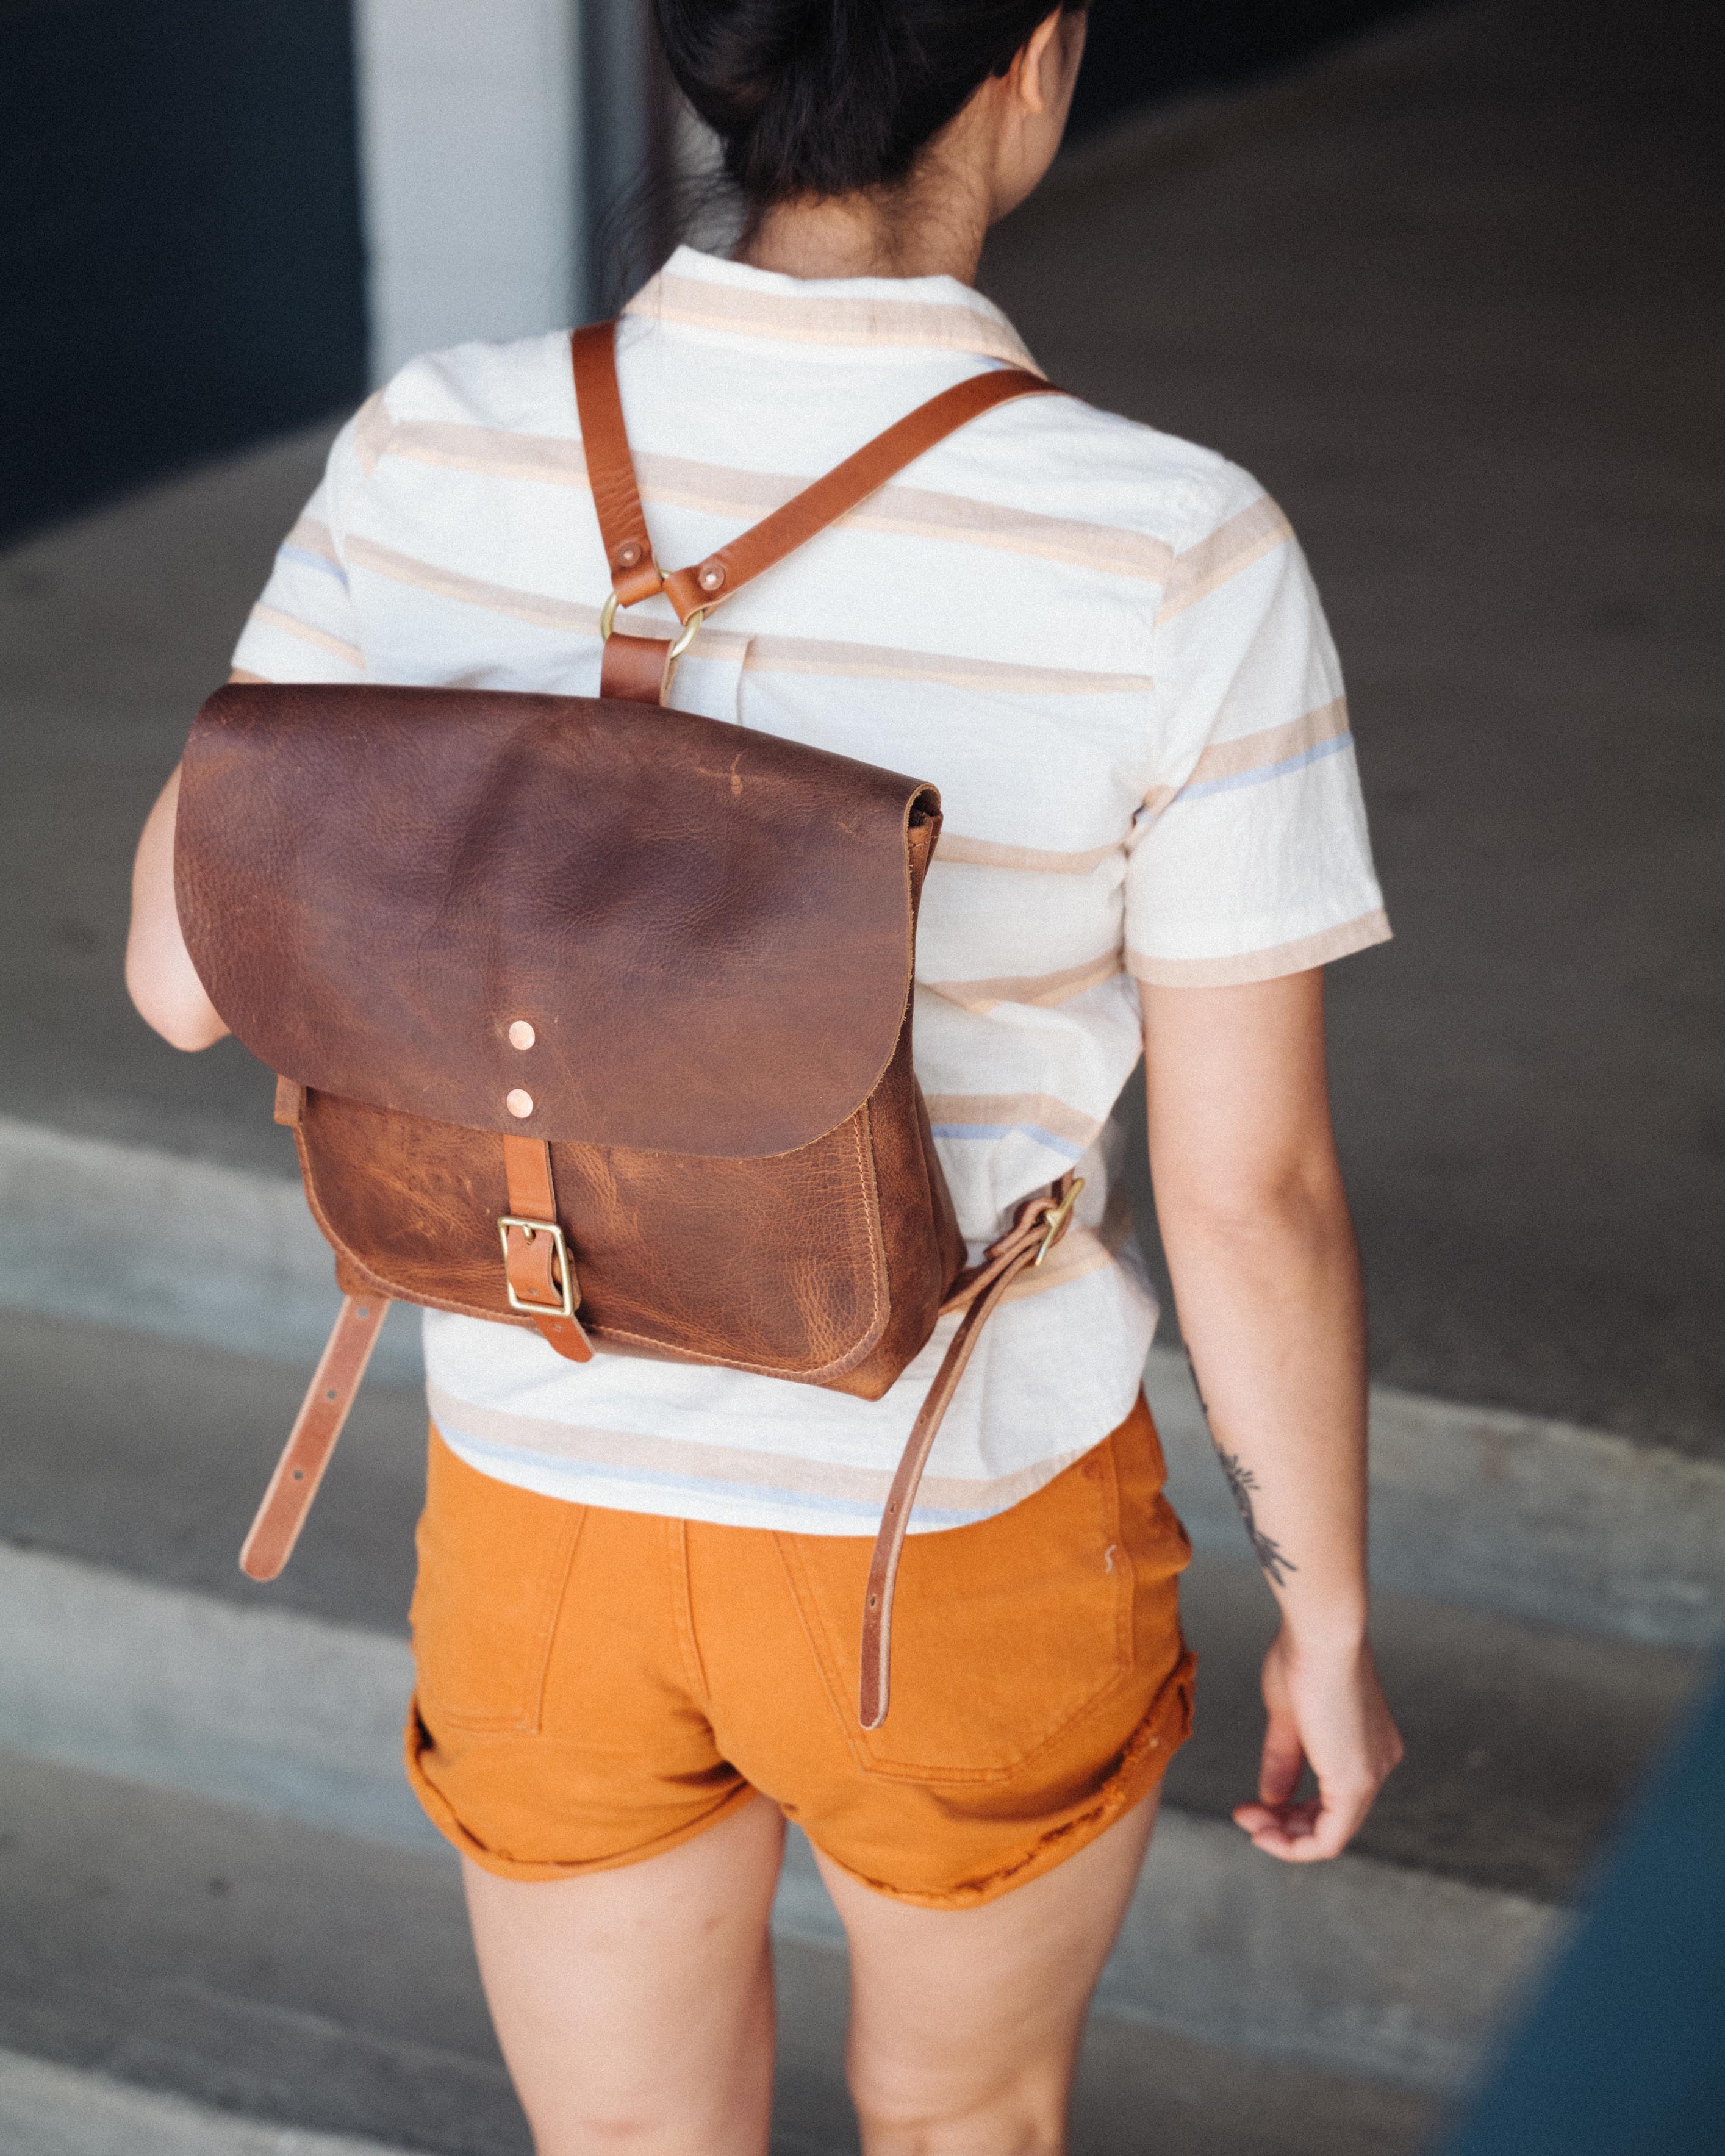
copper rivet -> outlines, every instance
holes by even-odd
[[[535,1028],[531,1023],[523,1019],[518,1019],[511,1023],[507,1030],[507,1037],[511,1044],[516,1050],[524,1051],[531,1049],[535,1044],[536,1037]]]
[[[524,1119],[533,1114],[534,1104],[531,1095],[522,1088],[513,1088],[506,1094],[505,1105],[511,1115],[518,1119]]]
[[[711,564],[701,572],[698,580],[701,588],[706,591],[716,591],[722,586],[726,579],[726,572],[721,565]]]
[[[639,564],[642,557],[642,549],[636,542],[629,542],[619,548],[616,559],[620,567],[631,568]]]

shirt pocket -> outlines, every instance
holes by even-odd
[[[534,1735],[539,1731],[549,1656],[587,1508],[508,1485],[469,1466],[454,1454],[434,1430],[429,1446],[427,1500],[417,1531],[418,1572],[410,1613],[418,1693],[438,1724],[472,1732]]]
[[[1114,1449],[1105,1441],[1019,1506],[972,1527],[911,1537],[901,1561],[894,1602],[890,1709],[879,1730],[863,1730],[857,1717],[860,1626],[870,1546],[853,1538],[782,1535],[777,1537],[827,1692],[860,1767],[872,1776],[927,1783],[984,1783],[1009,1779],[1117,1686],[1133,1666],[1133,1564],[1122,1541]]]

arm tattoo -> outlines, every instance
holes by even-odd
[[[1232,1496],[1257,1560],[1272,1585],[1281,1586],[1286,1576],[1298,1569],[1274,1539],[1261,1532],[1256,1523],[1252,1494],[1258,1487],[1256,1475],[1235,1455],[1222,1447],[1211,1435]],[[1208,1423],[1209,1410],[1189,1348],[1186,1355],[1194,1389]]]
[[[1256,1476],[1237,1456],[1218,1446],[1219,1456],[1231,1492],[1259,1563],[1273,1585],[1282,1585],[1285,1576],[1298,1568],[1284,1553],[1277,1543],[1257,1527],[1251,1493],[1257,1488]]]

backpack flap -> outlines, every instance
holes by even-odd
[[[188,950],[213,1004],[244,1046],[300,1086],[384,1111],[544,1142],[738,1159],[788,1153],[846,1122],[871,1095],[895,1053],[911,990],[916,898],[940,818],[933,788],[826,752],[691,714],[597,699],[408,687],[228,685],[203,707],[184,756],[177,837],[177,900]]]

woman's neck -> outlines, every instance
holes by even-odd
[[[888,199],[858,195],[780,204],[764,213],[737,247],[734,259],[755,267],[806,280],[949,275],[965,284],[973,283],[988,223],[987,203],[952,186],[949,178],[944,186],[922,185]]]

